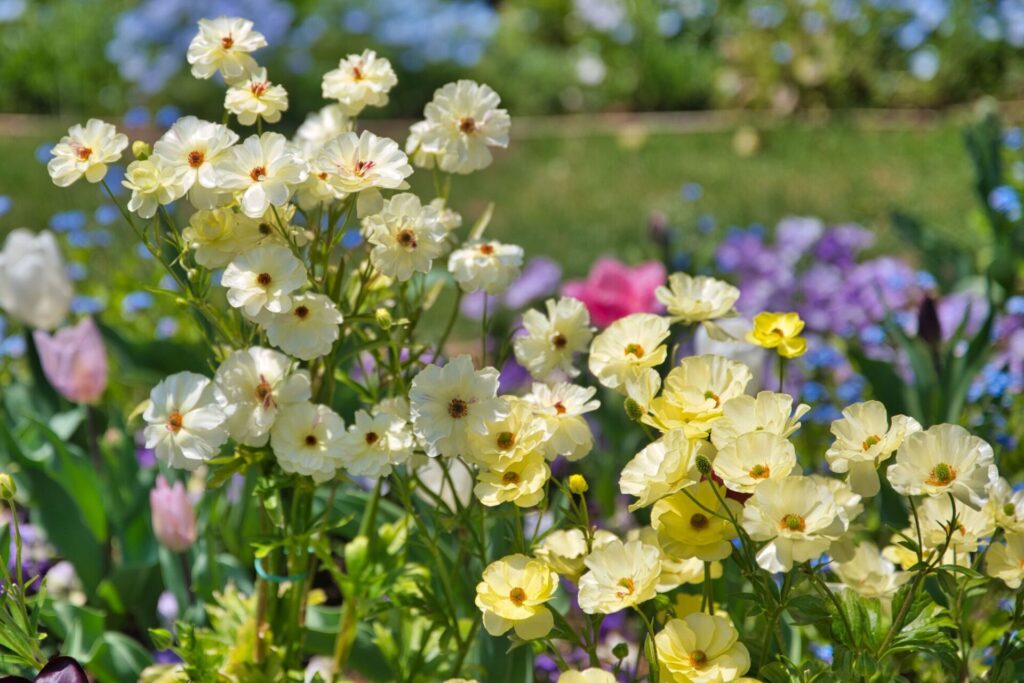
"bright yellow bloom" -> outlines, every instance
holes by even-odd
[[[475,604],[482,611],[484,628],[493,636],[499,636],[514,628],[517,637],[526,640],[541,638],[547,635],[553,626],[553,617],[545,603],[553,597],[558,585],[558,575],[545,563],[521,554],[515,554],[492,563],[485,568],[481,582],[477,585]]]
[[[753,328],[747,335],[747,341],[758,346],[777,349],[778,353],[785,358],[795,358],[804,354],[806,350],[806,339],[799,336],[804,328],[804,323],[797,313],[783,313],[763,312],[754,317]]]
[[[672,683],[715,683],[737,681],[750,667],[749,651],[739,640],[739,635],[728,616],[721,614],[712,615],[694,612],[681,619],[672,619],[666,623],[664,629],[655,636],[658,658],[662,671],[662,680]]]
[[[574,474],[569,477],[568,484],[571,491],[576,494],[580,495],[588,491],[589,487],[588,483],[584,476],[579,474]]]

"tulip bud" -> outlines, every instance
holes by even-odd
[[[569,477],[568,484],[571,492],[578,495],[582,495],[590,489],[587,481],[581,474],[574,474]]]
[[[56,240],[51,232],[44,230],[37,234],[23,228],[18,228],[9,233],[0,252],[0,309],[4,309],[7,314],[33,328],[52,330],[62,322],[68,313],[73,295],[73,288]]]
[[[156,486],[149,492],[154,533],[160,543],[174,552],[183,552],[189,549],[197,538],[197,534],[195,514],[183,485],[179,480],[171,488],[163,476],[158,476]]]
[[[140,140],[137,140],[132,143],[132,153],[137,160],[143,161],[149,158],[152,152],[151,147],[148,143]]]
[[[108,381],[108,368],[106,350],[101,334],[91,318],[85,318],[75,326],[62,329],[51,335],[37,329],[33,335],[44,374],[52,386],[69,401],[84,404],[96,402],[104,392]]]
[[[384,330],[388,330],[393,324],[393,320],[389,311],[382,307],[376,309],[375,316],[377,324]]]
[[[624,402],[624,410],[629,418],[634,421],[638,421],[642,419],[646,412],[642,406],[638,402],[631,398],[626,398]]]
[[[931,346],[936,346],[941,343],[942,337],[941,323],[939,319],[935,300],[928,295],[921,303],[918,314],[918,337]]]
[[[5,473],[0,473],[0,500],[8,501],[13,500],[17,490],[16,484],[11,476]]]

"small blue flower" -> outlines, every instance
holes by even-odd
[[[993,189],[988,196],[988,202],[990,207],[998,213],[1003,215],[1011,221],[1016,221],[1020,219],[1022,215],[1022,204],[1018,193],[1013,187],[1006,185],[1002,185]]]
[[[0,342],[0,357],[20,358],[26,353],[26,342],[22,335],[8,337]]]
[[[147,108],[143,106],[137,106],[128,110],[124,115],[122,120],[126,128],[139,128],[147,125],[150,121],[150,114]]]
[[[36,148],[34,154],[36,159],[39,163],[46,164],[51,160],[51,151],[54,145],[50,144],[42,144]]]
[[[178,329],[178,321],[172,317],[164,316],[159,319],[156,328],[156,336],[160,339],[166,339],[174,336]]]
[[[4,216],[11,210],[13,202],[9,196],[5,195],[0,195],[0,216]]]
[[[84,211],[78,210],[71,210],[56,213],[52,215],[49,221],[49,227],[56,232],[67,233],[81,231],[87,226],[87,217]]]
[[[87,270],[84,264],[77,262],[72,262],[67,265],[67,273],[70,278],[75,281],[81,281],[87,276]]]
[[[699,216],[697,220],[696,225],[698,232],[702,234],[707,234],[713,231],[717,225],[713,215],[706,213]]]
[[[168,128],[176,122],[181,117],[182,113],[180,109],[172,105],[165,105],[156,112],[155,119],[156,123],[162,127]]]
[[[150,292],[136,290],[125,295],[122,300],[121,305],[123,315],[132,315],[152,307],[154,300],[153,296]]]
[[[808,381],[803,384],[802,391],[802,398],[807,401],[812,403],[821,401],[827,399],[828,395],[828,391],[822,383],[814,381]]]
[[[683,185],[680,190],[680,194],[685,201],[693,202],[699,200],[703,194],[703,188],[699,183],[693,182],[688,182]]]
[[[71,306],[71,311],[79,315],[94,315],[100,312],[104,309],[104,304],[96,298],[82,295],[77,295],[72,299]]]
[[[103,204],[96,209],[94,213],[94,219],[101,225],[107,226],[116,221],[120,217],[120,212],[116,206],[112,204]]]
[[[1012,127],[1004,130],[1002,138],[1004,146],[1011,150],[1015,151],[1020,150],[1023,145],[1024,147],[1024,135],[1019,127]]]
[[[360,230],[355,228],[351,228],[344,233],[341,242],[342,246],[347,249],[353,249],[362,244],[363,240],[362,235]]]

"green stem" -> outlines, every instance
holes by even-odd
[[[435,346],[435,350],[430,362],[435,363],[443,351],[445,345],[454,327],[459,311],[461,301],[463,294],[461,288],[458,288],[456,294],[451,313],[443,332]]]

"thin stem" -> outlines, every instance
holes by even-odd
[[[456,298],[453,304],[450,316],[443,333],[436,344],[434,354],[430,361],[435,364],[437,360],[442,353],[445,345],[454,327],[458,315],[463,294],[461,288],[457,288]]]

